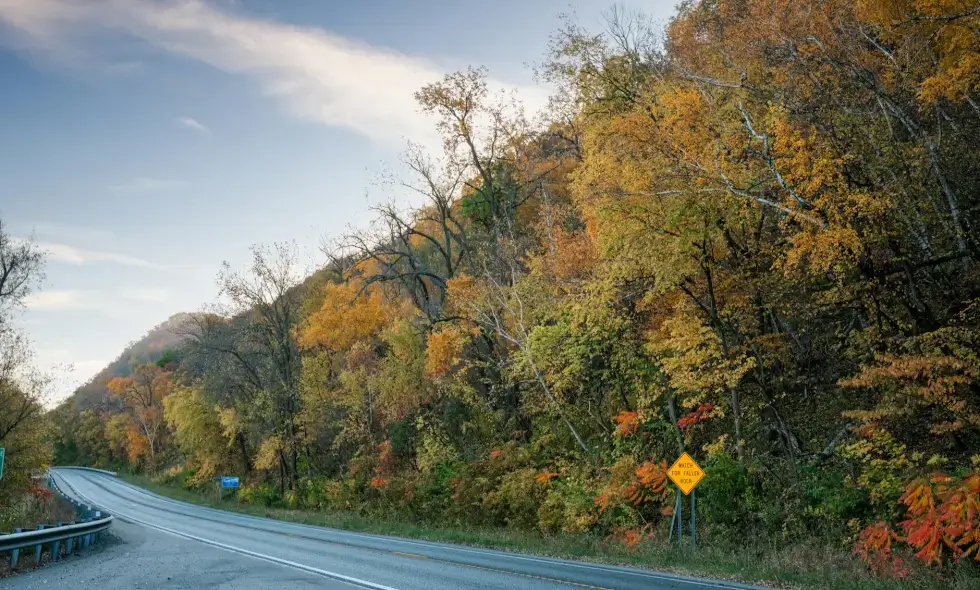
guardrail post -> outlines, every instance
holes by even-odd
[[[72,553],[74,548],[74,544],[75,538],[73,537],[66,538],[66,542],[65,549],[66,556],[70,556]],[[73,525],[76,523],[74,520],[69,522],[69,526]]]
[[[13,549],[10,553],[10,567],[15,568],[17,564],[19,557],[20,549]],[[14,528],[14,534],[22,532],[22,528]]]
[[[92,534],[93,538],[92,539],[93,543],[98,541],[99,537],[99,533],[97,532]],[[95,514],[95,518],[96,520],[101,519],[101,511],[96,511]]]
[[[35,552],[34,557],[35,565],[40,564],[40,560],[42,552],[43,545],[39,543],[35,547]],[[44,530],[46,525],[41,524],[37,526],[37,530]]]
[[[51,543],[52,562],[59,560],[60,552],[60,540],[56,540]],[[63,522],[57,522],[55,527],[59,527],[63,526]]]

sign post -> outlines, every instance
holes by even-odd
[[[0,479],[2,479],[4,466],[5,450],[5,448],[1,447],[0,448]]]
[[[667,475],[678,488],[675,515],[677,526],[678,542],[682,543],[682,535],[683,521],[681,493],[691,496],[691,525],[692,547],[696,547],[696,510],[694,489],[706,474],[685,451],[668,470]]]

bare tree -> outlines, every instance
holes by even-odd
[[[27,424],[43,410],[42,402],[52,379],[34,367],[34,354],[29,339],[22,333],[9,326],[9,316],[12,311],[24,305],[26,298],[40,283],[43,278],[44,253],[31,241],[18,240],[6,233],[2,220],[0,220],[0,442]]]
[[[441,320],[448,281],[458,274],[469,252],[466,228],[459,218],[458,203],[464,181],[465,169],[451,162],[435,161],[418,146],[411,143],[402,160],[412,173],[412,178],[407,180],[390,176],[384,179],[388,187],[402,189],[415,196],[423,199],[420,207],[408,211],[400,210],[393,200],[372,209],[378,217],[368,230],[349,229],[335,244],[325,244],[324,251],[335,266],[349,271],[364,267],[367,261],[374,262],[377,270],[365,275],[365,287],[377,283],[398,285],[432,324]]]
[[[298,289],[302,280],[298,266],[298,249],[295,243],[277,243],[270,247],[257,246],[252,248],[252,263],[245,272],[237,272],[226,262],[218,278],[220,294],[228,300],[223,313],[226,317],[238,316],[244,318],[242,337],[247,347],[261,362],[257,364],[243,363],[241,359],[235,359],[246,372],[250,366],[255,374],[248,377],[258,396],[254,401],[270,406],[275,417],[272,425],[275,435],[281,437],[285,444],[278,452],[280,465],[280,485],[284,492],[287,476],[291,487],[296,488],[298,453],[296,417],[300,410],[300,357],[293,329],[299,318],[302,304]],[[230,349],[227,353],[235,358],[236,352]]]
[[[12,309],[22,306],[32,291],[39,286],[44,277],[44,269],[45,255],[32,240],[19,240],[6,233],[2,219],[0,219],[0,330],[4,326]]]

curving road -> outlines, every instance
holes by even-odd
[[[249,516],[198,506],[165,498],[102,473],[61,467],[52,471],[61,489],[81,502],[102,508],[120,519],[119,528],[141,527],[146,533],[155,532],[169,539],[160,545],[188,545],[190,557],[173,556],[173,573],[194,574],[194,558],[215,550],[233,561],[248,561],[246,569],[264,561],[263,575],[284,580],[265,587],[286,587],[285,581],[301,573],[309,586],[340,589],[413,590],[512,589],[542,590],[584,588],[618,590],[697,590],[751,588],[741,584],[689,578],[639,569],[599,565],[384,536],[357,533]],[[186,587],[170,583],[170,577],[147,571],[139,587],[154,588]],[[214,575],[214,571],[200,571],[197,575]],[[127,574],[139,578],[139,570]],[[132,552],[139,555],[138,546]]]

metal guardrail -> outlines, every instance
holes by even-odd
[[[67,469],[78,470],[91,471],[105,474],[114,476],[118,476],[118,472],[114,471],[110,471],[96,468],[77,466],[57,466],[56,469]]]
[[[80,503],[62,491],[53,477],[48,473],[47,482],[49,487],[76,505],[81,520],[67,523],[58,522],[55,526],[40,524],[37,530],[25,531],[18,529],[12,534],[0,534],[0,553],[10,552],[10,567],[16,567],[22,549],[34,547],[34,562],[39,564],[45,545],[49,546],[53,562],[57,561],[61,554],[61,544],[64,543],[66,556],[77,550],[86,548],[98,540],[99,533],[108,529],[113,521],[113,517],[89,506]]]

